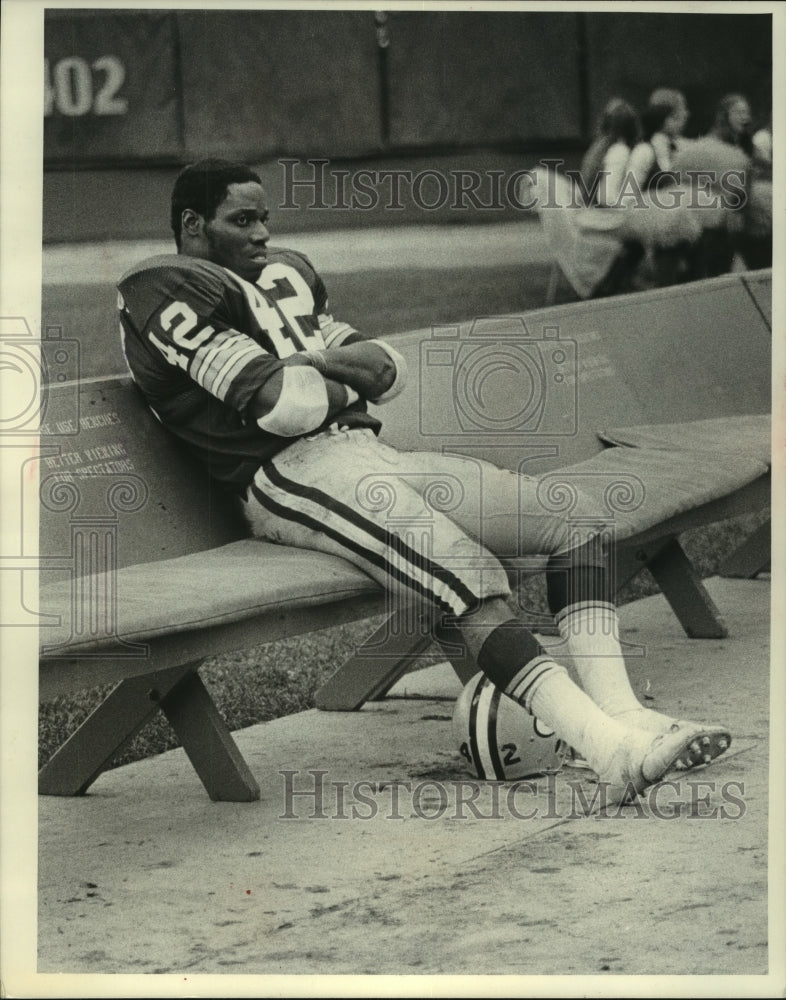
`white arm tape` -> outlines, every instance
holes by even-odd
[[[283,381],[280,395],[274,407],[265,415],[257,419],[257,424],[263,431],[285,437],[295,437],[311,432],[322,425],[327,418],[329,406],[326,384],[321,374],[312,366],[291,366],[282,368]]]
[[[350,386],[344,383],[340,383],[344,386],[347,394],[347,400],[346,407],[358,401],[360,397],[357,391]]]
[[[333,316],[328,314],[319,314],[318,319],[321,333],[326,347],[328,348],[337,347],[343,344],[345,340],[357,332],[355,328],[344,322],[334,320]]]
[[[408,377],[408,368],[404,357],[383,340],[373,339],[366,342],[375,344],[384,350],[394,364],[396,372],[393,383],[382,395],[370,401],[376,404],[387,402],[400,394],[406,386]]]

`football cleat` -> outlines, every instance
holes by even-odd
[[[691,749],[677,766],[685,769],[709,763],[726,751],[731,744],[732,738],[727,726],[707,725],[689,720],[677,720],[650,709],[641,708],[637,710],[624,713],[620,720],[654,734],[666,734],[684,730],[692,734]],[[694,741],[698,741],[696,747],[692,747]]]
[[[706,765],[726,751],[731,744],[731,734],[726,727],[711,725],[705,725],[687,720],[674,721],[666,732],[671,733],[681,732],[692,733],[694,737],[690,744],[690,755],[686,755],[679,761],[678,766],[685,769],[701,765]]]
[[[632,741],[621,744],[603,774],[598,777],[606,786],[605,804],[628,804],[647,788],[661,781],[684,760],[694,761],[690,766],[703,762],[695,757],[701,755],[701,750],[693,734],[674,727],[670,732],[658,735],[642,749],[640,734]]]

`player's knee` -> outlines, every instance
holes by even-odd
[[[504,599],[510,596],[511,592],[507,574],[500,564],[494,567],[485,568],[481,571],[480,578],[480,595],[481,599],[486,600],[493,598],[497,598]]]
[[[479,557],[475,555],[467,556],[462,567],[453,571],[461,583],[464,596],[465,612],[487,603],[493,599],[498,599],[503,602],[510,596],[511,591],[507,575],[504,569],[489,552]]]

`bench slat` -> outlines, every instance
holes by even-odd
[[[765,413],[678,423],[642,425],[598,431],[600,438],[611,445],[639,448],[661,448],[669,450],[692,451],[707,453],[729,453],[750,457],[769,465],[771,461],[771,414]]]
[[[386,611],[386,600],[380,589],[377,594],[357,597],[347,600],[342,595],[332,602],[311,605],[294,603],[288,608],[278,608],[249,619],[159,637],[147,642],[143,656],[120,656],[101,652],[78,654],[65,652],[60,655],[41,658],[39,665],[39,700],[46,701],[77,690],[109,684],[131,677],[152,673],[181,663],[214,656],[373,617]]]
[[[240,620],[256,618],[295,607],[333,603],[382,592],[377,584],[363,572],[339,557],[247,539],[227,545],[169,560],[124,567],[113,573],[95,573],[81,589],[79,580],[66,580],[41,587],[40,610],[61,616],[60,626],[44,625],[39,631],[44,655],[97,653],[119,643],[144,643],[159,636],[210,628]],[[90,607],[92,622],[83,620],[82,605],[73,599],[85,590],[84,604]],[[99,602],[108,610],[106,620],[98,613]]]

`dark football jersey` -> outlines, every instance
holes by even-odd
[[[267,262],[256,283],[248,282],[218,264],[182,255],[165,255],[147,259],[126,273],[118,284],[118,305],[123,348],[129,370],[156,417],[194,453],[217,479],[238,489],[250,483],[258,466],[293,442],[291,438],[277,436],[261,430],[246,409],[257,391],[282,365],[281,360],[298,351],[325,349],[319,318],[327,312],[326,288],[306,257],[293,251],[269,248]],[[370,427],[378,432],[380,423],[368,414],[361,400],[328,421],[350,427]]]

